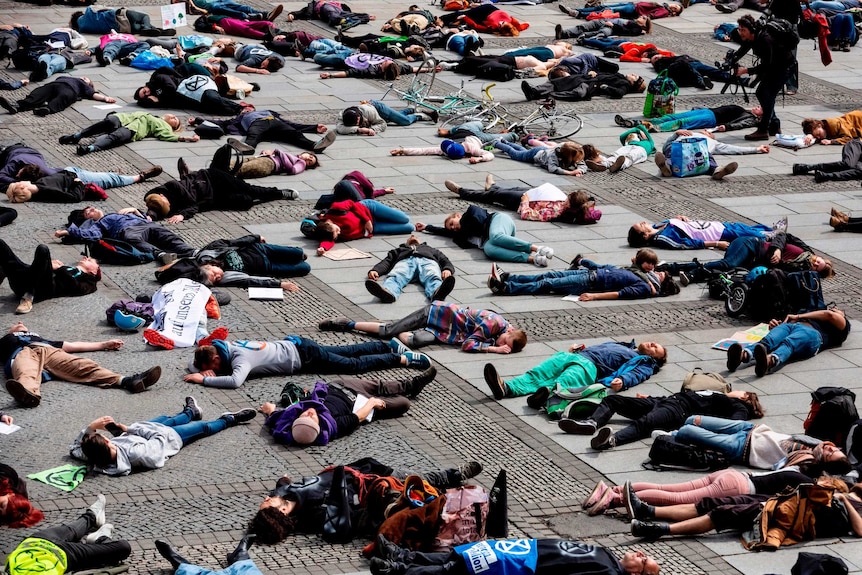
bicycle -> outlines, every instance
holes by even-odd
[[[513,122],[511,118],[515,116],[499,105],[489,108],[468,112],[459,116],[448,119],[441,127],[446,128],[471,121],[482,121],[485,131],[500,123],[505,123],[507,132],[513,131],[524,134],[532,134],[538,137],[546,137],[551,140],[558,140],[567,138],[578,132],[583,127],[583,120],[573,111],[558,111],[554,98],[549,98],[540,102],[535,110],[525,117]],[[485,93],[496,84],[491,84],[484,89]]]
[[[477,99],[465,91],[463,81],[460,89],[455,93],[444,95],[431,95],[431,89],[435,81],[438,64],[437,60],[433,58],[427,58],[421,63],[414,74],[409,87],[405,90],[398,89],[393,81],[381,99],[385,99],[390,92],[395,92],[404,101],[414,105],[437,113],[442,116],[460,117],[468,114],[477,116],[481,113],[489,112],[497,107],[498,103],[494,102],[488,91],[494,84],[487,86],[483,91],[486,96],[482,99]],[[498,122],[498,116],[488,116],[486,128],[492,126]]]

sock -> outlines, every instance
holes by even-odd
[[[352,330],[355,329],[356,322],[354,321],[352,321],[348,323],[348,328]]]

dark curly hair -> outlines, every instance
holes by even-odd
[[[250,523],[249,530],[257,535],[257,540],[262,543],[267,544],[274,544],[280,542],[295,531],[295,518],[291,515],[286,515],[278,509],[274,507],[265,507],[260,509]]]

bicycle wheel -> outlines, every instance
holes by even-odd
[[[485,110],[478,107],[472,110],[452,115],[443,122],[440,127],[445,129],[449,129],[455,126],[469,122],[479,121],[482,125],[482,131],[486,131],[490,129],[500,121],[500,117],[492,110]]]
[[[744,312],[749,289],[748,285],[744,284],[738,284],[731,287],[728,293],[728,296],[725,302],[725,307],[727,314],[731,317],[738,317]]]
[[[414,97],[417,103],[421,103],[424,99],[430,95],[430,92],[436,78],[436,68],[437,64],[436,60],[431,59],[427,59],[420,64],[413,76],[410,86],[409,91]]]
[[[569,111],[567,112],[554,112],[542,115],[523,125],[523,129],[528,133],[534,134],[538,136],[547,136],[550,140],[555,140],[567,138],[578,132],[582,127],[582,119],[574,112]]]

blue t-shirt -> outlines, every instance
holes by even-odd
[[[454,547],[455,551],[460,554],[465,562],[468,573],[476,575],[526,575],[535,573],[538,559],[536,540],[532,539],[484,541]]]

